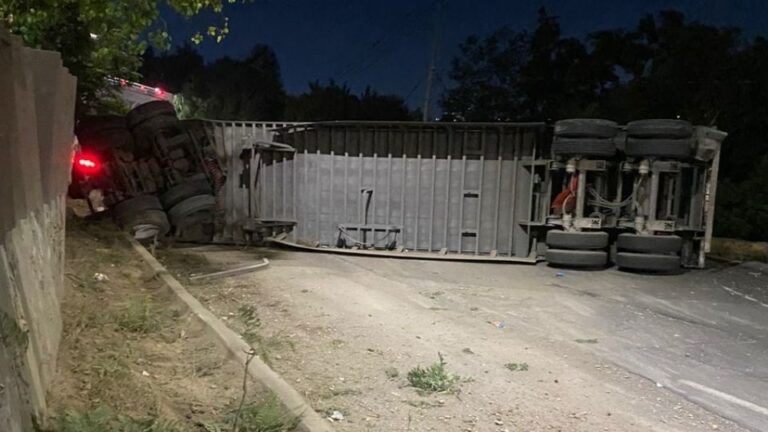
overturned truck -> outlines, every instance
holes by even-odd
[[[156,191],[140,191],[131,197],[159,194],[162,210],[171,215],[171,235],[183,238],[185,226],[211,226],[198,240],[231,243],[270,241],[298,248],[346,253],[408,258],[529,263],[545,260],[556,266],[603,269],[614,263],[621,269],[651,272],[671,272],[703,266],[711,235],[720,147],[726,133],[675,119],[641,120],[622,126],[607,120],[569,118],[553,125],[534,123],[323,122],[298,124],[208,121],[171,122],[170,139],[156,132],[150,133],[159,165],[171,168],[170,152],[159,154],[165,140],[189,143],[189,162],[183,176],[168,176],[164,186]],[[198,195],[206,195],[202,217],[195,217],[197,210],[174,217],[173,202],[163,206],[172,190],[182,202]],[[126,205],[116,201],[115,210]]]
[[[669,119],[635,121],[623,126],[606,120],[574,119],[559,121],[552,127],[543,123],[451,123],[333,122],[287,125],[266,131],[263,124],[215,122],[210,124],[211,140],[237,176],[230,176],[226,190],[227,218],[218,239],[235,242],[250,238],[256,226],[294,226],[290,233],[273,232],[272,240],[298,247],[349,253],[418,258],[524,262],[546,259],[550,264],[569,267],[604,268],[613,263],[625,270],[671,272],[703,266],[711,237],[720,146],[726,134],[714,128],[694,126],[685,121]]]

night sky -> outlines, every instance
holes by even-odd
[[[438,0],[255,0],[251,4],[228,6],[225,14],[230,17],[230,34],[220,45],[208,40],[198,47],[208,61],[224,56],[242,57],[257,43],[267,44],[275,50],[279,60],[286,89],[290,94],[305,91],[308,81],[333,79],[349,85],[356,93],[368,85],[382,93],[392,93],[404,96],[411,107],[420,106],[424,95],[425,80],[435,34],[434,25]],[[443,33],[434,92],[438,96],[448,84],[447,72],[450,60],[457,52],[459,43],[472,34],[484,35],[504,25],[514,29],[532,29],[535,24],[537,10],[541,5],[560,18],[561,27],[565,36],[582,36],[593,30],[633,27],[642,15],[672,8],[682,11],[689,19],[717,25],[730,25],[743,28],[746,35],[768,34],[768,0],[553,0],[536,1],[518,0],[447,0],[442,22]],[[180,44],[205,22],[205,16],[189,21],[166,12],[163,17],[175,42]]]

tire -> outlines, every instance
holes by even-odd
[[[612,138],[616,136],[619,130],[617,123],[608,120],[598,119],[564,119],[556,122],[554,128],[554,136],[577,138]]]
[[[548,249],[545,255],[547,262],[551,265],[556,266],[582,268],[595,268],[606,267],[608,260],[608,254],[604,251],[578,250]]]
[[[166,213],[161,210],[145,210],[136,214],[123,224],[123,229],[132,234],[137,241],[149,240],[155,237],[164,237],[170,230],[170,225]]]
[[[665,273],[679,272],[681,269],[681,260],[679,256],[674,255],[652,254],[625,252],[619,252],[616,256],[616,263],[619,268],[627,270]]]
[[[175,109],[171,103],[166,101],[152,101],[137,106],[130,111],[126,116],[127,125],[129,129],[133,129],[150,118],[161,116],[166,116],[176,118],[176,114]]]
[[[200,195],[205,195],[212,194],[212,188],[207,179],[198,179],[194,180],[190,180],[172,187],[165,192],[160,197],[160,201],[165,209],[170,209],[185,199]]]
[[[648,119],[629,122],[626,126],[627,136],[637,138],[668,138],[673,139],[678,138],[690,138],[693,134],[693,126],[688,121],[673,119]]]
[[[611,157],[615,155],[616,151],[616,145],[612,139],[602,138],[567,138],[555,136],[552,146],[552,153],[555,155],[573,155],[603,157]]]
[[[690,157],[692,153],[693,145],[692,139],[650,139],[628,138],[626,144],[625,151],[626,155],[637,157],[657,157],[679,159],[684,159]]]
[[[662,254],[667,253],[679,253],[682,247],[682,238],[675,235],[642,235],[623,233],[618,236],[616,245],[619,251],[654,253]]]
[[[153,195],[141,195],[143,196],[134,197],[123,201],[114,206],[112,210],[112,213],[117,222],[122,225],[141,212],[148,210],[163,210],[162,205],[157,197]]]
[[[556,249],[603,249],[608,246],[609,236],[607,232],[569,232],[557,230],[549,230],[546,236],[546,244],[550,247]]]
[[[209,194],[199,195],[185,199],[174,206],[168,211],[168,215],[173,226],[180,227],[185,225],[185,219],[199,212],[207,211],[213,213],[216,207],[216,201],[214,196]]]

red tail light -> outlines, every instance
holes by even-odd
[[[101,165],[99,161],[94,156],[90,155],[83,154],[77,156],[75,160],[75,165],[78,170],[86,174],[94,174],[101,170]]]

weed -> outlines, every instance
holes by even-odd
[[[55,428],[55,432],[180,432],[181,429],[175,421],[153,417],[139,419],[126,416],[116,415],[111,409],[104,407],[100,407],[93,410],[82,413],[74,412],[69,412],[60,418],[54,420]]]
[[[399,372],[397,368],[393,367],[388,367],[390,368],[385,369],[385,373],[388,378],[393,379],[398,377],[399,376]]]
[[[162,314],[148,298],[143,298],[131,300],[125,308],[118,314],[116,322],[120,330],[136,333],[146,334],[158,331],[161,327],[161,321]]]
[[[521,371],[528,371],[529,367],[527,363],[507,363],[503,366],[509,370],[514,372]]]
[[[116,379],[118,380],[127,377],[128,373],[128,366],[118,353],[108,353],[105,355],[95,360],[91,368],[97,378],[102,379],[109,379],[111,380]]]
[[[279,335],[280,334],[266,337],[261,334],[259,330],[261,323],[255,308],[251,305],[241,305],[238,310],[238,317],[244,328],[241,334],[244,340],[255,349],[262,361],[270,365],[272,364],[272,352],[287,347],[293,349],[294,347],[292,342],[283,338]]]
[[[579,343],[594,344],[598,343],[598,339],[575,339],[575,342]]]
[[[240,320],[248,327],[258,327],[261,323],[257,313],[255,307],[251,305],[244,304],[239,307],[238,312]]]
[[[460,379],[459,376],[447,373],[445,369],[446,363],[443,358],[442,354],[438,353],[439,361],[426,368],[418,366],[410,370],[406,376],[410,385],[426,393],[441,392],[451,392],[456,390],[456,386]]]
[[[293,414],[284,407],[274,395],[270,395],[265,399],[258,403],[245,404],[240,411],[240,420],[236,432],[286,432],[293,431],[298,425],[300,421],[299,417]]]

